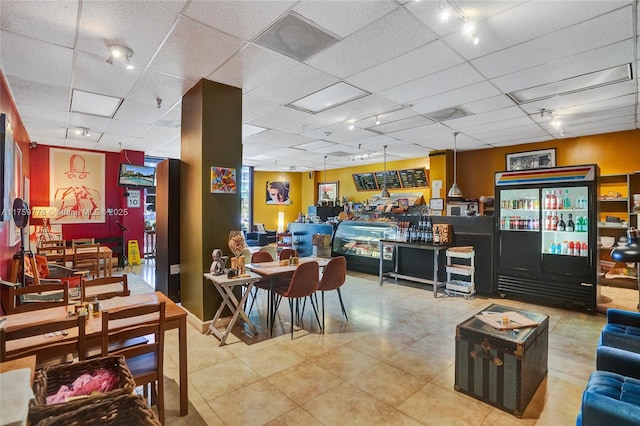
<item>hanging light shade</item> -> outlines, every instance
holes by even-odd
[[[384,167],[383,182],[383,186],[382,191],[380,197],[382,199],[388,199],[391,197],[389,192],[386,186],[387,177],[386,164],[386,153],[387,145],[385,145],[384,148]]]
[[[454,160],[453,164],[454,170],[454,181],[451,187],[448,192],[448,197],[453,198],[462,198],[463,196],[462,192],[457,184],[457,152],[456,139],[459,132],[453,132],[454,140]]]
[[[321,200],[326,201],[330,200],[329,194],[327,193],[326,188],[323,188],[323,193],[321,197]],[[326,165],[327,157],[325,154],[324,159],[324,178],[323,187],[326,186],[326,172],[327,168]]]

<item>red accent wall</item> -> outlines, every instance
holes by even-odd
[[[128,229],[125,233],[125,241],[138,240],[139,251],[143,250],[142,246],[144,235],[144,207],[136,208],[127,208],[127,201],[124,188],[117,185],[119,168],[120,163],[129,161],[133,164],[144,165],[144,153],[139,151],[126,151],[126,161],[124,151],[119,153],[105,152],[105,210],[124,214],[106,214],[104,223],[78,224],[62,224],[62,233],[65,240],[69,241],[74,238],[107,238],[121,236],[121,229],[115,222],[119,222]],[[49,197],[50,191],[49,184],[50,148],[61,149],[65,148],[44,146],[39,144],[36,149],[31,150],[31,165],[30,169],[31,181],[31,206],[50,205]],[[69,149],[74,152],[83,151],[79,149]]]

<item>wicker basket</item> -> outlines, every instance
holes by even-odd
[[[29,411],[29,420],[32,425],[38,424],[42,420],[48,417],[61,415],[66,412],[75,410],[90,403],[125,394],[133,394],[135,387],[135,381],[126,365],[124,356],[108,356],[90,360],[58,365],[44,368],[37,373],[34,383],[34,400]],[[61,403],[49,405],[46,404],[46,397],[56,393],[62,385],[70,385],[80,376],[86,373],[90,374],[98,369],[114,370],[117,374],[119,379],[118,386],[113,390]]]
[[[146,425],[159,426],[161,424],[154,413],[146,404],[145,400],[140,395],[126,394],[88,403],[75,410],[51,417],[42,420],[38,425],[43,426],[82,426],[86,425],[115,426],[141,426]]]

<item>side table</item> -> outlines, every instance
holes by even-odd
[[[238,318],[241,317],[250,328],[255,335],[258,334],[256,329],[243,308],[245,302],[253,287],[253,284],[261,279],[261,276],[252,272],[247,272],[248,277],[236,278],[228,278],[226,274],[218,275],[214,275],[210,273],[204,273],[204,277],[211,281],[223,299],[208,329],[207,334],[214,334],[220,341],[219,347],[225,344],[226,339]],[[233,314],[231,319],[224,330],[219,330],[215,325],[224,309],[226,305]],[[246,286],[243,296],[238,300],[233,292],[233,288],[239,285]]]

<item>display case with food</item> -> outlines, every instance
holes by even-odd
[[[370,221],[342,221],[338,225],[333,237],[332,248],[332,256],[346,256],[348,269],[368,273],[374,274],[378,273],[380,255],[379,242],[382,239],[390,239],[395,238],[397,227],[395,222],[383,221],[378,222]],[[392,270],[392,252],[384,256],[385,270]]]

